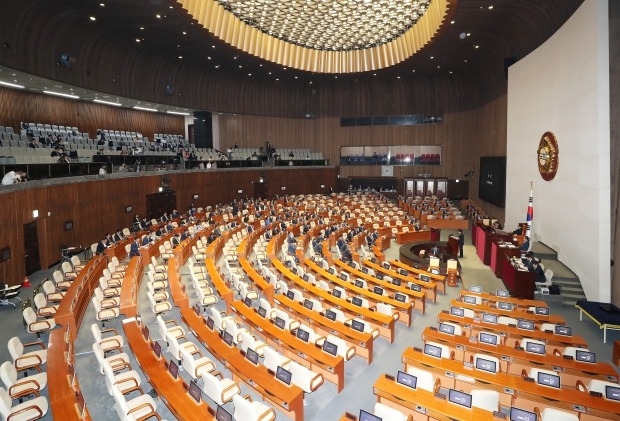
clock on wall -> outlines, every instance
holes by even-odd
[[[539,173],[545,181],[551,181],[557,173],[559,161],[559,151],[557,139],[552,132],[545,132],[542,136],[539,143],[537,151],[537,160]]]
[[[393,176],[393,166],[391,166],[385,165],[381,167],[381,175],[384,176]]]

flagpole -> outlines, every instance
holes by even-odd
[[[531,237],[531,231],[533,216],[533,181],[530,181],[530,193],[527,211],[526,222],[527,222],[526,235],[527,237]]]

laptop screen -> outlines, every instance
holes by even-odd
[[[417,377],[407,373],[400,371],[398,371],[397,376],[397,383],[402,384],[411,388],[415,389],[417,385]]]
[[[222,337],[224,341],[227,345],[232,346],[233,344],[233,339],[232,335],[229,332],[225,331],[224,331],[222,335]]]
[[[309,278],[308,274],[304,274],[302,278],[304,281],[308,282]]]
[[[560,388],[560,376],[558,375],[554,375],[543,372],[538,372],[537,381],[537,383],[547,386],[556,388]]]
[[[192,380],[189,385],[188,392],[191,397],[198,403],[202,402],[201,401],[202,393],[201,389],[197,384],[195,380]]]
[[[511,303],[500,301],[498,301],[497,304],[497,308],[503,310],[509,310],[509,311],[513,310],[513,306]]]
[[[284,329],[286,324],[285,320],[280,317],[277,316],[275,319],[275,325],[281,329]]]
[[[424,354],[432,356],[437,358],[441,358],[442,350],[440,347],[430,344],[425,344],[424,349]]]
[[[332,275],[336,274],[335,273],[335,269],[330,267],[328,270],[328,272]]]
[[[382,287],[378,286],[374,286],[373,289],[374,294],[383,295],[383,291],[384,291]]]
[[[376,279],[381,280],[382,280],[384,279],[384,275],[382,273],[378,273],[375,275]]]
[[[338,289],[333,289],[332,291],[332,295],[333,295],[338,298],[341,298],[341,291]]]
[[[401,280],[399,279],[393,279],[392,282],[393,285],[400,286],[401,284]]]
[[[494,361],[489,360],[482,358],[477,358],[475,362],[475,365],[476,369],[481,369],[479,370],[487,371],[492,373],[496,373],[497,371],[497,363]]]
[[[290,290],[286,292],[286,297],[289,299],[294,300],[294,295],[293,291]]]
[[[499,297],[510,297],[510,294],[508,290],[503,290],[500,289],[496,290],[496,296]]]
[[[247,348],[246,353],[246,359],[247,359],[256,365],[258,364],[258,362],[259,356],[257,352],[250,348]]]
[[[208,317],[206,321],[207,327],[212,330],[213,330],[214,326],[214,320],[210,317]]]
[[[510,407],[509,420],[512,421],[537,421],[537,417],[536,413],[527,411],[516,407]]]
[[[278,366],[276,370],[276,378],[288,385],[290,385],[292,376],[291,372],[285,369],[280,366]]]
[[[311,300],[307,299],[304,299],[303,306],[304,307],[307,309],[312,310],[313,308],[313,304],[314,304]]]
[[[391,267],[391,265],[387,262],[383,262],[382,265],[382,267],[389,270]]]
[[[178,365],[172,360],[170,360],[168,366],[168,370],[174,379],[177,379],[178,377]]]
[[[250,298],[246,296],[246,298],[244,300],[244,304],[249,307],[251,307],[251,300]]]
[[[526,345],[525,350],[528,352],[539,354],[545,354],[546,350],[544,344],[542,344],[531,342],[527,342]]]
[[[555,334],[565,336],[571,336],[572,334],[572,328],[568,326],[555,326]]]
[[[361,270],[364,274],[367,274],[368,272],[368,268],[366,267],[362,267]]]
[[[549,315],[550,310],[549,309],[548,307],[535,307],[535,314],[540,315]]]
[[[479,342],[488,344],[493,345],[497,345],[497,336],[495,335],[484,332],[480,332],[479,335],[479,339],[478,337]]]
[[[431,274],[438,275],[440,274],[440,270],[438,269],[431,269]]]
[[[222,407],[222,406],[218,405],[217,407],[216,414],[216,418],[215,416],[216,421],[233,421],[233,418],[231,414]]]
[[[365,324],[364,323],[354,319],[351,321],[351,325],[352,329],[362,332],[363,332],[365,328]]]
[[[425,275],[421,274],[419,277],[420,280],[424,282],[430,282],[431,278],[427,275]]]
[[[348,277],[346,273],[341,273],[339,277],[340,277],[341,280],[346,281],[347,281]]]
[[[464,295],[462,299],[464,303],[471,304],[476,304],[476,297],[467,295],[465,297]]]
[[[454,306],[450,308],[450,314],[451,314],[458,317],[464,317],[464,309],[463,309],[459,307],[454,307]]]
[[[360,421],[382,421],[382,418],[379,417],[373,414],[362,409],[360,409],[360,411],[358,419]]]
[[[596,361],[596,354],[593,352],[582,350],[576,350],[575,357],[576,360],[578,361],[591,363],[595,363]]]
[[[362,299],[358,297],[353,297],[352,299],[352,303],[357,306],[362,306]]]
[[[148,340],[149,338],[149,328],[145,325],[143,325],[142,329],[142,333],[145,339]]]
[[[194,311],[197,316],[200,316],[200,308],[198,304],[195,304],[193,307]]]
[[[517,321],[517,327],[520,329],[530,330],[534,330],[534,328],[535,326],[533,321],[523,320],[521,319]]]
[[[406,295],[397,292],[396,294],[395,292],[394,299],[397,301],[405,303],[407,298]]]
[[[325,341],[323,345],[323,351],[324,351],[334,356],[338,355],[337,354],[337,350],[338,346],[330,342],[326,341]]]
[[[355,280],[355,286],[359,288],[363,288],[364,286],[364,282],[361,280]]]
[[[410,289],[417,292],[421,292],[421,286],[417,284],[411,283],[410,285]]]
[[[497,324],[498,320],[498,316],[494,314],[487,313],[483,313],[482,317],[482,321],[487,323],[496,324]]]
[[[440,332],[452,335],[456,334],[455,333],[455,326],[450,324],[442,323],[440,323],[439,326],[439,330]]]
[[[448,399],[450,403],[454,403],[471,409],[472,401],[472,395],[453,389],[449,389]]]
[[[296,332],[296,337],[305,342],[308,342],[309,338],[309,332],[301,328],[298,328]]]
[[[330,310],[326,310],[325,315],[325,317],[333,321],[337,320],[336,319],[336,313]]]
[[[618,387],[606,385],[605,388],[605,398],[611,400],[620,401],[620,386]]]
[[[259,307],[258,312],[259,315],[264,318],[266,317],[266,309],[263,307]]]
[[[398,270],[399,274],[403,276],[407,276],[408,275],[408,271],[406,269],[402,268]]]
[[[158,341],[155,341],[153,344],[153,350],[155,354],[158,358],[161,357],[162,350],[161,346]]]

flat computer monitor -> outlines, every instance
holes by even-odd
[[[294,300],[294,292],[290,290],[286,292],[286,297],[289,299]]]
[[[313,304],[314,304],[311,300],[307,299],[304,299],[303,306],[304,307],[309,310],[312,310],[313,308]]]
[[[497,307],[498,309],[511,311],[513,310],[513,306],[511,303],[500,301],[497,302]]]
[[[288,385],[290,385],[292,377],[292,376],[291,372],[285,369],[280,366],[278,366],[276,370],[276,378]]]
[[[363,281],[358,279],[359,280],[355,280],[355,286],[359,288],[363,288],[364,287],[364,283]]]
[[[498,289],[496,291],[496,296],[498,297],[507,298],[505,297],[510,297],[510,294],[508,290],[504,290]]]
[[[200,316],[200,306],[197,304],[196,303],[193,307],[193,309],[196,315],[199,316]]]
[[[362,267],[361,269],[362,273],[367,274],[368,272],[368,268],[366,267]]]
[[[382,266],[384,269],[388,269],[388,271],[391,267],[391,266],[388,262],[384,262],[383,261]]]
[[[541,384],[542,385],[557,388],[561,388],[560,377],[559,375],[555,375],[543,372],[538,372],[537,379],[536,378],[537,383]]]
[[[576,350],[575,356],[575,360],[583,362],[591,363],[595,363],[596,361],[596,355],[594,352],[583,350]]]
[[[153,350],[155,354],[158,358],[160,358],[162,353],[162,349],[161,346],[158,341],[155,341],[153,344]]]
[[[475,368],[478,369],[489,372],[494,373],[498,372],[497,371],[497,364],[495,361],[489,360],[482,358],[477,358],[475,362]]]
[[[337,353],[338,346],[328,341],[325,341],[323,344],[323,351],[324,351],[336,357]]]
[[[416,389],[417,383],[417,377],[407,373],[400,371],[398,371],[397,376],[397,383],[404,385],[411,388]]]
[[[308,342],[310,334],[309,333],[309,332],[301,328],[298,328],[296,331],[296,337],[305,342]]]
[[[393,285],[400,286],[402,282],[401,281],[400,279],[393,279],[392,282]]]
[[[450,324],[444,323],[440,323],[439,326],[439,331],[450,335],[454,335],[455,333],[455,326]]]
[[[419,277],[420,281],[426,282],[430,282],[431,279],[430,276],[421,274]]]
[[[449,402],[454,403],[471,409],[472,401],[472,395],[453,389],[449,389],[448,398]]]
[[[425,344],[424,349],[424,354],[438,358],[441,358],[442,350],[443,349],[439,347],[431,344]]]
[[[383,295],[383,291],[384,291],[382,287],[378,286],[374,286],[373,289],[374,294]]]
[[[329,273],[332,275],[336,274],[335,273],[335,269],[330,267],[328,270],[328,274]]]
[[[361,307],[362,305],[362,299],[358,297],[352,297],[352,303],[357,306]]]
[[[360,421],[382,421],[382,418],[379,417],[373,414],[362,409],[360,409],[360,411],[358,419]]]
[[[401,267],[398,271],[399,274],[403,276],[408,276],[408,271],[406,269],[402,268]]]
[[[450,309],[450,314],[459,317],[464,317],[464,309],[459,307],[454,307],[453,305]]]
[[[82,418],[85,414],[86,405],[84,397],[81,391],[82,390],[76,390],[75,393],[78,409],[78,413]]]
[[[215,416],[216,421],[233,421],[233,418],[231,414],[221,406],[219,404],[217,407],[216,414],[216,418]]]
[[[496,324],[498,323],[498,316],[495,314],[487,313],[483,313],[482,317],[482,321],[487,323]]]
[[[284,319],[278,316],[276,316],[275,321],[274,320],[275,325],[281,329],[285,329],[285,327],[286,323]]]
[[[247,348],[245,355],[246,359],[247,359],[253,363],[253,364],[258,365],[258,362],[259,356],[257,352],[250,348]]]
[[[511,407],[509,414],[509,421],[537,421],[537,414],[533,412],[527,411],[519,408]]]
[[[476,297],[467,295],[466,295],[462,297],[462,301],[465,303],[470,304],[476,304]]]
[[[488,344],[493,345],[497,345],[497,336],[495,335],[484,332],[480,332],[478,338],[479,342]]]
[[[142,333],[144,338],[148,341],[149,339],[149,330],[148,326],[144,325],[142,327]]]
[[[338,289],[333,289],[332,291],[332,295],[338,298],[341,298],[341,291]]]
[[[172,376],[175,379],[179,378],[178,377],[179,366],[171,359],[169,362],[168,367],[168,371]]]
[[[251,300],[250,298],[246,296],[246,298],[244,300],[244,304],[249,307],[251,307]]]
[[[555,334],[557,335],[568,336],[572,336],[572,328],[568,326],[555,326]]]
[[[298,271],[296,267],[292,267],[291,270],[292,273],[296,275],[298,274]]]
[[[258,312],[259,316],[263,317],[264,319],[266,316],[266,312],[267,312],[266,308],[262,307],[259,307]]]
[[[329,319],[330,320],[335,321],[336,319],[336,314],[335,312],[330,310],[326,310],[325,315],[325,317]]]
[[[381,280],[382,280],[384,279],[384,275],[382,273],[378,273],[375,275],[376,279]]]
[[[422,289],[420,285],[413,283],[410,284],[410,289],[417,292],[421,292],[421,288]]]
[[[525,351],[538,354],[545,354],[546,350],[544,344],[542,344],[531,342],[527,342],[526,344]]]
[[[517,321],[517,328],[527,330],[534,330],[535,325],[533,321],[525,320],[521,319]]]
[[[482,293],[482,287],[477,285],[473,286],[472,285],[469,289],[470,292],[475,293]]]
[[[288,268],[290,268],[292,264],[293,263],[289,260],[285,261],[285,266]]]
[[[233,337],[229,332],[225,331],[223,331],[222,334],[222,338],[227,345],[232,346],[233,346]]]
[[[619,401],[620,401],[620,385],[619,387],[607,385],[605,387],[605,398],[610,400]]]
[[[549,315],[550,313],[550,311],[548,307],[535,307],[535,309],[534,313],[538,315]]]
[[[207,327],[212,330],[213,330],[214,326],[214,320],[210,317],[208,317],[206,321]]]
[[[198,403],[200,403],[201,402],[202,394],[201,388],[197,385],[196,380],[192,380],[189,385],[188,390],[189,395]]]
[[[302,278],[303,280],[307,282],[309,281],[309,277],[308,274],[304,274]]]
[[[341,280],[346,282],[348,279],[348,278],[347,274],[343,272],[339,276]]]
[[[368,260],[373,263],[377,263],[375,262],[377,261],[375,257],[370,257]]]
[[[352,320],[351,321],[351,325],[352,329],[356,330],[360,332],[364,332],[365,327],[365,323],[354,319]]]
[[[404,294],[397,292],[396,292],[394,296],[394,299],[399,302],[405,303],[407,299],[407,296]]]

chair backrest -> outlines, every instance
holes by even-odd
[[[222,390],[220,382],[218,378],[209,373],[204,372],[202,373],[203,385],[203,390],[206,395],[215,402],[220,403],[221,401],[221,394]]]
[[[516,326],[517,324],[517,319],[512,317],[504,316],[499,316],[498,319],[498,324],[507,325],[511,324]]]
[[[596,392],[601,393],[604,397],[606,390],[606,386],[617,388],[619,384],[597,379],[591,379],[587,387],[588,392]]]
[[[101,331],[98,326],[97,323],[93,323],[91,326],[91,332],[96,342],[101,342],[102,338],[102,334]]]
[[[0,377],[2,381],[6,387],[11,388],[14,383],[16,382],[17,378],[17,372],[11,361],[5,361],[0,367]]]
[[[579,417],[575,414],[563,411],[553,408],[547,407],[542,411],[541,416],[541,421],[578,421]]]
[[[472,395],[472,407],[480,408],[491,412],[499,410],[499,392],[492,390],[481,389],[477,390],[473,390],[469,393]]]
[[[234,419],[237,420],[258,421],[260,414],[259,415],[250,401],[245,399],[240,395],[236,395],[233,397],[234,411]]]
[[[11,414],[12,400],[8,393],[7,392],[3,387],[0,387],[0,416],[1,414],[3,419],[8,419],[9,415]]]
[[[12,337],[8,342],[7,346],[10,354],[13,360],[14,360],[23,355],[24,347],[22,343],[18,337]]]
[[[47,306],[47,301],[43,293],[39,293],[34,296],[34,302],[37,309],[40,309]]]
[[[31,307],[26,307],[23,311],[23,317],[27,325],[29,325],[32,323],[36,322],[37,317],[34,311]]]
[[[546,282],[550,284],[552,281],[553,276],[554,274],[553,270],[549,269],[546,269],[544,273],[545,274]]]
[[[69,262],[67,261],[66,261],[62,263],[61,268],[63,272],[64,273],[73,272],[73,268]]]
[[[73,255],[71,258],[71,262],[75,267],[75,265],[79,265],[82,263],[77,255]]]
[[[56,289],[52,281],[48,280],[47,279],[44,283],[43,281],[42,287],[45,293],[47,294],[51,294],[56,292]]]
[[[287,360],[284,356],[269,346],[265,346],[263,349],[264,353],[264,360],[263,365],[274,372],[276,372],[278,366],[280,366],[283,362]]]
[[[413,367],[407,367],[407,373],[412,375],[417,378],[417,385],[416,387],[429,392],[434,393],[435,383],[434,375],[430,372],[419,368]]]
[[[377,401],[374,408],[373,414],[383,420],[398,421],[408,421],[408,416],[404,414],[400,411],[394,408],[388,406]]]
[[[126,419],[129,409],[126,401],[123,394],[117,385],[112,385],[112,394],[115,400],[117,413],[120,419],[122,420]]]

